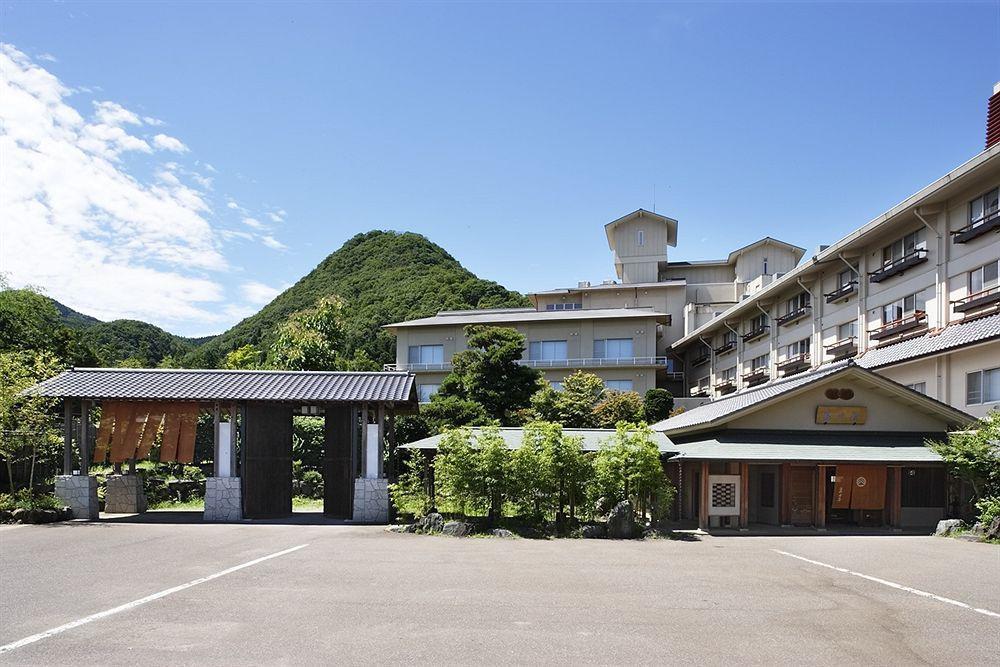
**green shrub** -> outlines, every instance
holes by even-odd
[[[987,527],[1000,515],[1000,497],[995,496],[981,499],[975,504],[978,511],[978,521]]]
[[[643,401],[643,418],[648,424],[653,424],[669,417],[674,407],[674,397],[669,391],[662,389],[650,389],[645,393]]]
[[[324,480],[323,476],[319,471],[313,470],[307,470],[303,475],[302,481],[308,489],[307,497],[317,499],[324,497]]]
[[[632,501],[635,508],[641,516],[648,512],[654,520],[665,518],[668,514],[673,502],[675,490],[667,481],[661,464],[660,453],[652,438],[652,431],[644,424],[631,424],[619,423],[615,435],[597,454],[594,465],[594,492],[597,498],[603,498],[605,505],[610,506],[624,500]]]
[[[435,504],[429,493],[429,478],[431,462],[419,450],[400,450],[398,454],[400,467],[400,472],[396,482],[390,486],[390,497],[394,506],[399,514],[409,514],[415,516],[425,516]]]
[[[206,477],[202,469],[196,466],[190,465],[183,465],[181,478],[194,481],[204,481]]]
[[[642,420],[643,410],[643,403],[638,393],[631,391],[622,392],[618,391],[605,391],[602,400],[593,408],[593,418],[595,427],[608,429],[613,428],[620,422],[634,423]]]
[[[38,510],[43,509],[60,509],[63,505],[62,501],[52,494],[33,492],[27,489],[22,489],[12,494],[0,494],[0,510],[12,511],[16,509]]]

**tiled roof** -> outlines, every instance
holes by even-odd
[[[857,364],[865,368],[873,369],[977,343],[1000,338],[1000,313],[965,322],[953,323],[938,332],[925,334],[919,337],[888,345],[872,348],[857,360]]]
[[[680,429],[685,429],[717,421],[760,402],[771,399],[849,367],[850,361],[842,361],[821,367],[813,371],[772,381],[747,390],[735,393],[683,412],[653,425],[653,430],[669,432]]]
[[[27,391],[46,396],[69,398],[90,398],[132,400],[255,401],[326,402],[383,402],[406,403],[410,401],[414,376],[404,372],[271,371],[239,370],[135,369],[98,369],[72,369],[40,383]]]
[[[615,429],[582,429],[565,428],[561,431],[565,435],[580,437],[582,441],[581,447],[582,451],[597,451],[615,433]],[[523,441],[524,430],[520,428],[500,428],[500,434],[509,449],[519,449]],[[399,446],[403,448],[436,450],[444,436],[440,434]],[[676,451],[671,441],[662,433],[654,432],[652,436],[661,453]],[[471,429],[474,437],[480,433],[482,429]]]
[[[541,311],[530,309],[512,309],[501,311],[455,311],[443,313],[434,316],[389,324],[384,327],[389,329],[396,328],[429,326],[440,326],[474,324],[502,324],[522,322],[555,321],[636,318],[653,318],[664,320],[670,315],[649,308],[637,307],[632,308],[567,310],[559,311]]]
[[[774,461],[872,462],[904,462],[908,463],[931,462],[941,462],[941,457],[930,448],[920,444],[884,442],[870,445],[772,443],[750,442],[723,442],[712,439],[675,445],[679,453],[669,460],[715,460]]]

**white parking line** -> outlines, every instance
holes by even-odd
[[[800,560],[808,563],[851,575],[916,595],[970,610],[991,617],[1000,618],[1000,614],[986,609],[975,608],[968,604],[955,600],[917,589],[886,580],[807,558],[788,552],[772,548],[774,552]]]
[[[25,646],[67,631],[94,621],[102,619],[137,607],[164,597],[252,566],[271,559],[286,555],[306,547],[309,544],[303,544],[252,560],[162,591],[150,595],[101,612],[96,613],[5,645],[0,646],[0,654]]]

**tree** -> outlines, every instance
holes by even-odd
[[[993,410],[968,430],[950,433],[946,442],[930,441],[926,443],[943,458],[951,474],[967,482],[973,489],[974,499],[993,497],[1000,497],[1000,411]]]
[[[565,428],[595,428],[594,409],[604,394],[604,386],[602,380],[594,374],[578,371],[564,378],[562,391],[557,391],[547,382],[532,398],[532,406],[539,420],[559,423]]]
[[[525,337],[514,329],[479,325],[468,325],[465,329],[468,345],[468,349],[452,356],[453,370],[442,383],[438,393],[443,398],[453,396],[480,404],[489,418],[497,420],[504,424],[509,423],[515,413],[530,404],[531,397],[537,388],[540,374],[537,370],[518,364],[525,349]]]
[[[475,447],[472,443],[472,433],[468,428],[454,429],[446,432],[440,444],[435,464],[435,478],[443,495],[460,506],[464,512],[468,508],[480,511],[487,511],[490,522],[494,522],[501,516],[504,503],[512,498],[515,489],[512,465],[512,455],[497,427],[485,427],[475,437]]]
[[[674,405],[674,397],[670,392],[664,389],[655,388],[647,390],[644,396],[643,403],[643,420],[650,424],[654,424],[669,417]]]
[[[666,517],[673,502],[674,488],[667,481],[661,464],[660,453],[652,437],[652,431],[644,424],[633,424],[619,423],[612,440],[598,451],[595,461],[595,490],[610,504],[626,500],[631,500],[641,516],[648,510],[654,520]]]
[[[523,446],[515,453],[515,457],[527,448],[536,449],[538,462],[529,461],[536,471],[526,470],[524,477],[535,482],[539,496],[548,496],[547,510],[555,511],[557,522],[565,515],[565,507],[569,506],[571,521],[575,516],[575,511],[578,504],[585,496],[592,473],[591,463],[582,450],[582,438],[564,435],[560,425],[546,422],[535,422],[524,426]]]
[[[79,333],[62,324],[55,302],[31,288],[19,289],[9,289],[0,276],[0,352],[11,352],[15,351],[47,353],[66,363],[79,366],[94,366],[100,363],[93,350],[81,342]]]
[[[278,327],[277,333],[268,355],[268,365],[274,368],[289,370],[331,370],[336,368],[338,359],[341,355],[345,337],[344,324],[344,301],[337,296],[328,296],[320,299],[313,307],[294,313]]]
[[[618,391],[606,391],[602,400],[593,408],[593,419],[596,427],[608,429],[613,428],[620,422],[634,423],[642,420],[643,410],[643,404],[639,394],[633,391],[622,392]]]
[[[63,369],[63,364],[50,353],[26,352],[1,352],[0,357],[0,452],[6,463],[11,493],[15,492],[13,465],[16,460],[31,459],[28,489],[33,486],[35,467],[40,458],[54,460],[59,456],[59,434],[53,426],[51,415],[57,400],[46,397],[23,395],[22,392],[35,384],[56,374]]]
[[[480,403],[453,395],[445,396],[440,393],[433,395],[430,402],[421,406],[419,414],[424,421],[431,433],[438,433],[447,429],[465,426],[481,426],[487,424],[491,421],[484,408]]]
[[[259,348],[252,344],[246,344],[226,354],[223,368],[233,370],[248,370],[259,369],[263,367],[263,354]]]

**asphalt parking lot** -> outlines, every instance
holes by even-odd
[[[75,522],[67,525],[0,527],[0,662],[7,664],[213,664],[426,663],[598,663],[995,664],[1000,650],[1000,547],[932,537],[705,537],[697,541],[500,540],[390,534],[375,526]]]

